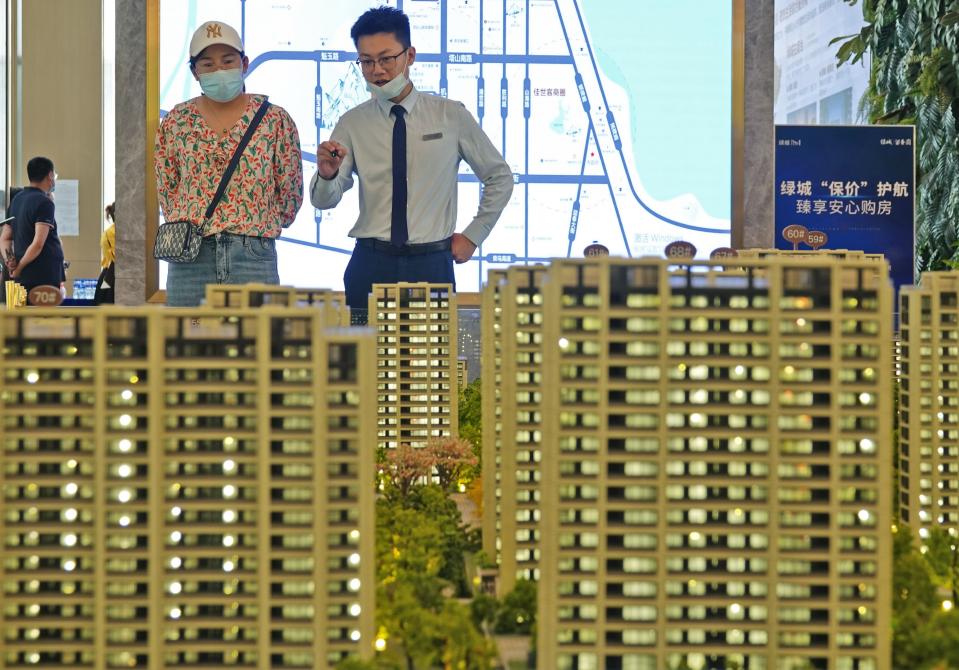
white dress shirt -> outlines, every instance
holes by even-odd
[[[483,194],[476,215],[462,233],[478,247],[488,236],[509,200],[513,187],[512,172],[500,153],[462,103],[437,96],[418,92],[414,89],[399,103],[406,109],[408,202],[407,211],[409,243],[416,244],[437,241],[450,237],[456,231],[458,169],[460,159],[465,160],[483,184]],[[311,201],[317,209],[330,209],[338,204],[344,192],[354,186],[353,173],[359,177],[359,218],[349,233],[351,237],[390,240],[392,195],[392,132],[394,120],[390,112],[395,103],[374,98],[355,107],[340,118],[330,138],[349,149],[336,176],[328,181],[315,174],[310,185]]]

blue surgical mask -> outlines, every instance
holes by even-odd
[[[382,86],[378,86],[367,81],[367,87],[369,91],[382,100],[390,100],[400,95],[406,87],[409,82],[404,72],[400,72],[393,79]]]
[[[205,73],[198,74],[199,82],[204,95],[217,102],[228,102],[239,96],[243,89],[243,73],[241,68],[232,68]]]

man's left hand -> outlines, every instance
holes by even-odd
[[[467,262],[472,256],[477,248],[475,244],[462,234],[458,233],[453,233],[451,240],[451,250],[454,261],[459,264]]]

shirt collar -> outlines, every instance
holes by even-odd
[[[391,100],[387,99],[383,99],[374,96],[374,99],[378,105],[384,112],[389,117],[392,107],[399,104],[406,110],[407,115],[411,112],[420,95],[418,91],[414,86],[409,93],[400,103],[395,103]]]

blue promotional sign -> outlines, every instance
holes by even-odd
[[[846,249],[886,255],[896,287],[914,283],[915,126],[801,126],[777,125],[776,129],[775,174],[775,241],[777,249]]]

